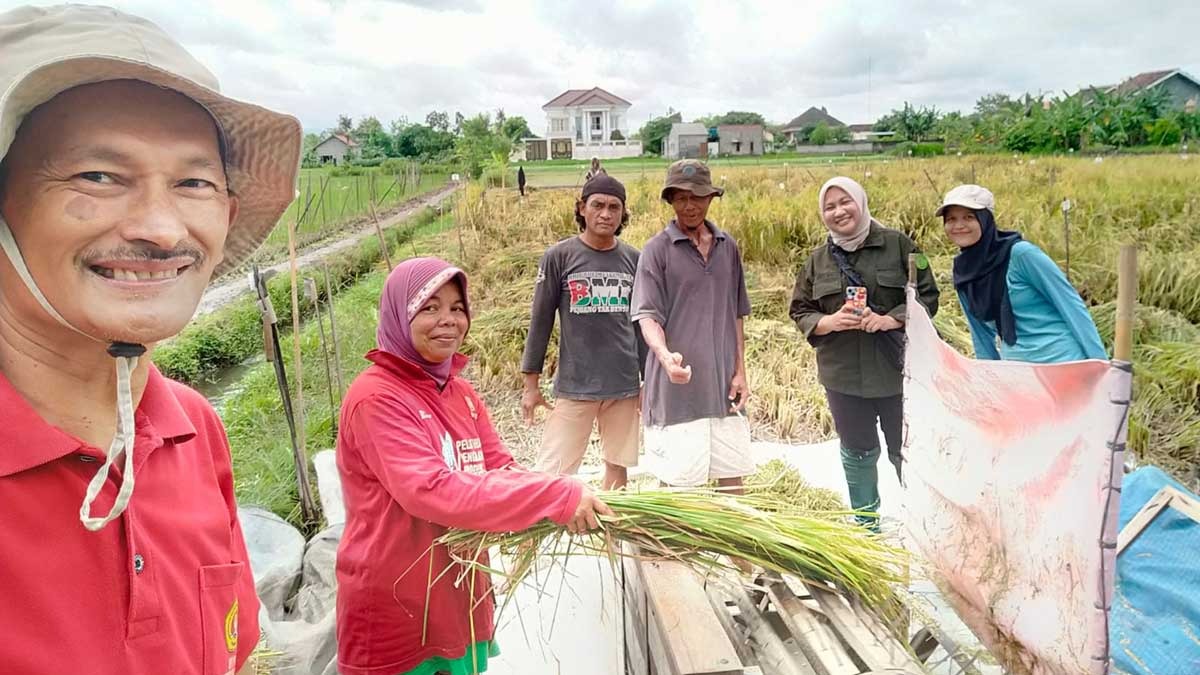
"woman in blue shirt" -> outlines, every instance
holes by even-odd
[[[1020,233],[997,230],[994,217],[994,197],[988,189],[975,185],[961,185],[948,192],[936,215],[943,218],[947,237],[962,250],[955,258],[953,280],[969,324],[977,359],[1054,363],[1108,357],[1092,318],[1078,293],[1055,263],[1037,246],[1022,239]]]

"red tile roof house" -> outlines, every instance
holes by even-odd
[[[321,164],[331,163],[336,166],[358,157],[361,151],[360,144],[347,134],[335,132],[320,142],[314,149],[314,154],[319,160]]]
[[[565,91],[542,106],[546,114],[546,131],[543,138],[525,139],[525,159],[564,159],[589,160],[593,157],[608,159],[641,156],[642,144],[637,140],[629,140],[630,132],[628,110],[633,106],[630,102],[599,87],[588,89],[574,89]]]

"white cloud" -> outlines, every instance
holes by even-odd
[[[1062,93],[1083,85],[1113,83],[1141,71],[1180,66],[1200,76],[1193,31],[1200,22],[1200,3],[1188,0],[1130,3],[1119,0],[1011,0],[1006,3],[965,0],[882,3],[870,0],[733,3],[716,0],[611,1],[604,3],[527,0],[216,0],[203,4],[162,3],[155,0],[106,0],[110,4],[155,21],[182,42],[218,76],[227,93],[296,114],[310,131],[332,126],[340,114],[421,120],[433,109],[470,114],[502,108],[510,115],[524,115],[536,132],[543,124],[542,104],[568,88],[602,86],[633,102],[632,122],[636,125],[673,107],[689,118],[735,109],[756,111],[783,123],[813,104],[848,122],[865,122],[907,101],[947,109],[969,109],[979,96],[996,91]],[[25,1],[0,0],[1,11]]]

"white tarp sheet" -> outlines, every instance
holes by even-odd
[[[970,360],[940,341],[931,321],[909,288],[905,394],[907,531],[928,564],[928,572],[963,620],[1011,673],[1099,675],[1108,671],[1108,611],[1113,593],[1115,534],[1131,373],[1104,360],[1051,365]]]

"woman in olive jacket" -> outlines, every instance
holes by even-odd
[[[820,217],[829,231],[829,240],[811,253],[798,275],[789,314],[816,351],[819,380],[826,390],[828,403],[841,444],[841,456],[853,509],[877,514],[880,504],[876,464],[881,453],[876,425],[877,420],[886,440],[889,459],[901,477],[903,348],[906,311],[905,289],[909,254],[920,251],[906,234],[882,225],[870,216],[865,190],[855,180],[837,176],[824,183],[819,194]],[[939,291],[924,255],[918,257],[918,297],[931,316],[937,312]],[[854,287],[866,288],[865,306],[848,301]],[[877,530],[878,518],[863,516],[859,521]]]

